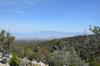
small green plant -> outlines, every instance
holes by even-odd
[[[93,60],[90,62],[90,66],[100,66],[100,62],[96,61],[97,60]]]
[[[10,66],[20,66],[20,58],[15,54],[14,53],[10,61]]]

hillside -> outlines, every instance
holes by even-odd
[[[23,57],[24,54],[26,54],[25,56],[27,56],[28,51],[27,53],[26,50],[29,51],[30,54],[32,50],[33,54],[31,58],[35,58],[36,60],[40,61],[40,60],[47,63],[52,66],[58,66],[62,63],[60,61],[59,63],[58,65],[53,65],[57,62],[59,61],[56,60],[57,55],[59,59],[60,57],[60,60],[62,59],[68,61],[65,59],[58,56],[60,55],[64,57],[66,57],[64,53],[66,52],[70,52],[72,51],[71,55],[72,53],[73,54],[75,52],[77,53],[73,55],[75,55],[78,56],[78,57],[82,63],[82,61],[85,61],[84,64],[88,63],[89,65],[90,66],[100,66],[100,62],[99,64],[100,60],[100,36],[98,35],[81,35],[83,36],[79,35],[81,36],[77,36],[65,38],[57,39],[46,41],[42,41],[38,42],[38,41],[36,42],[32,41],[30,42],[26,41],[16,42],[18,43],[14,45],[16,46],[13,50],[13,52],[17,52],[15,53],[19,55],[17,56]],[[55,60],[53,59],[51,63],[51,60],[49,60],[53,58],[50,57],[54,57],[55,59]],[[26,53],[23,54],[23,52],[24,52]],[[72,54],[71,56],[73,57],[73,56]],[[43,55],[44,57],[41,56]],[[78,60],[77,62],[79,63]],[[72,61],[71,59],[70,61]]]

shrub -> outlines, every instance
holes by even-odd
[[[19,66],[20,64],[20,58],[15,54],[14,53],[10,61],[10,66]]]

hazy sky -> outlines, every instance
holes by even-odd
[[[23,33],[27,32],[42,31],[53,31],[70,32],[84,32],[82,31],[87,30],[90,24],[93,25],[100,25],[100,0],[0,0],[0,28],[2,28],[8,30],[13,33]]]

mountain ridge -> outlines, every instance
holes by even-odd
[[[21,33],[14,33],[16,37],[16,39],[37,39],[35,40],[42,39],[51,39],[60,38],[73,36],[78,35],[83,35],[85,33],[79,32],[67,32],[53,31],[36,31],[34,32]]]

